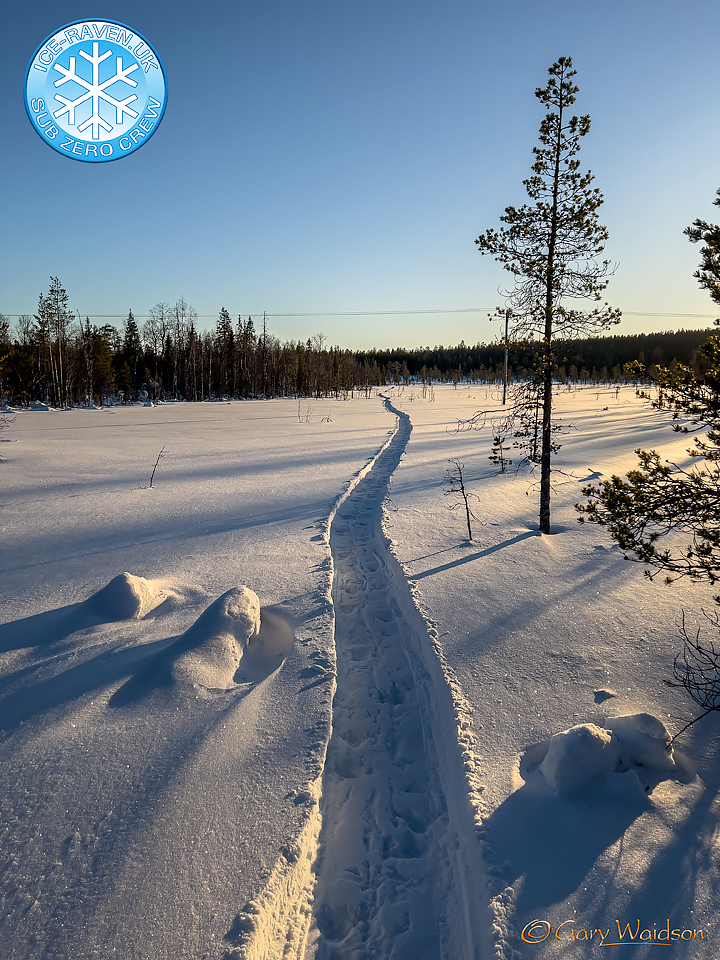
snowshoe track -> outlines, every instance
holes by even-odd
[[[390,479],[412,433],[409,418],[385,403],[399,417],[396,433],[367,473],[339,507],[331,525],[330,542],[334,565],[333,598],[336,619],[337,687],[333,704],[333,729],[326,760],[322,807],[323,818],[313,921],[306,957],[318,960],[363,960],[374,957],[390,960],[432,960],[477,956],[464,931],[467,895],[456,890],[453,872],[458,836],[449,826],[432,726],[432,681],[424,664],[420,644],[401,608],[399,590],[410,596],[408,584],[390,553],[382,528],[382,508]]]

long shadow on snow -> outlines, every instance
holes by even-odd
[[[49,645],[63,640],[71,634],[79,630],[96,625],[101,622],[85,612],[83,603],[76,603],[54,610],[13,621],[0,625],[0,653],[41,645]]]
[[[598,790],[587,802],[584,798],[564,798],[553,793],[549,787],[543,790],[534,785],[526,784],[510,796],[485,823],[489,848],[504,864],[503,881],[509,885],[524,877],[517,903],[519,917],[562,901],[575,891],[603,852],[621,837],[633,821],[650,808],[649,800],[640,794],[635,798],[621,798],[615,795],[606,796]]]
[[[720,792],[720,742],[717,738],[720,727],[720,717],[714,716],[702,721],[707,725],[704,732],[695,734],[714,746],[709,750],[699,772],[702,776],[704,789],[686,820],[680,826],[673,822],[670,842],[659,846],[643,879],[642,888],[633,893],[631,916],[653,920],[672,918],[671,926],[706,927],[714,922],[714,917],[704,915],[692,916],[697,904],[704,902],[705,897],[698,898],[697,887],[704,873],[709,875],[711,884],[715,882],[717,842],[715,838],[717,827],[716,801]],[[664,813],[662,805],[656,814],[662,818]],[[688,955],[692,955],[693,946],[688,945]]]
[[[170,483],[191,482],[198,484],[214,483],[220,480],[236,481],[240,482],[258,480],[264,475],[282,476],[292,471],[312,467],[321,469],[327,465],[346,462],[366,463],[370,453],[365,445],[359,445],[333,451],[321,450],[322,459],[303,451],[303,455],[288,454],[286,448],[281,448],[277,454],[266,454],[263,461],[252,461],[232,460],[229,454],[225,463],[203,465],[195,461],[191,466],[181,467],[179,461],[174,467],[169,465],[163,468],[162,479],[166,486]],[[68,499],[84,496],[90,491],[126,489],[127,481],[114,477],[92,477],[86,480],[74,479],[60,489],[71,488],[74,492],[69,496],[57,497],[58,487],[49,483],[32,488],[31,502],[46,502],[47,498]],[[137,485],[133,488],[136,495],[147,489],[145,475],[137,474]],[[8,492],[7,497],[24,500],[26,496],[22,490]],[[217,460],[206,454],[200,454],[199,459]],[[326,504],[331,504],[335,494],[329,494]],[[155,486],[160,487],[162,482],[158,479]]]
[[[187,529],[191,520],[186,517],[171,521],[162,529],[160,523],[152,530],[140,523],[132,527],[125,523],[122,528],[122,537],[113,538],[113,551],[118,554],[125,550],[132,550],[134,557],[138,552],[138,548],[180,540],[184,541],[231,533],[240,530],[306,520],[321,523],[332,505],[332,499],[328,498],[256,514],[193,520],[200,529],[195,530]],[[84,538],[76,537],[72,540],[73,551],[56,555],[55,562],[108,554],[107,535],[95,533]],[[45,562],[37,558],[33,562],[10,567],[14,571],[31,569]]]
[[[477,552],[428,570],[411,574],[411,579],[416,580],[421,579],[462,565],[480,558],[488,556],[504,548],[515,544],[527,539],[537,537],[543,535],[538,531],[528,531],[510,539],[494,545],[481,551]]]
[[[40,683],[22,687],[0,700],[0,730],[14,730],[19,724],[91,692],[113,684],[133,674],[140,662],[157,660],[158,652],[178,638],[173,637],[151,643],[118,650],[107,650],[95,657]]]
[[[37,646],[47,646],[63,641],[76,632],[93,627],[126,619],[132,615],[104,596],[102,602],[98,603],[98,594],[94,594],[86,600],[0,625],[0,653]],[[154,616],[160,611],[158,606],[153,611]]]
[[[156,692],[170,689],[174,686],[173,667],[179,657],[200,645],[205,638],[189,629],[185,634],[119,650],[107,650],[95,657],[42,682],[15,690],[0,701],[0,730],[8,731],[16,728],[20,723],[124,679],[125,683],[109,699],[109,707],[123,707],[133,705]],[[243,688],[235,691],[244,693],[265,677],[258,675],[243,683]],[[264,619],[273,618],[273,613],[263,611]]]

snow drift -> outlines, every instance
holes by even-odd
[[[604,729],[592,723],[579,724],[552,737],[540,768],[545,779],[558,794],[570,795],[589,784],[610,774],[625,774],[643,767],[646,772],[654,771],[672,774],[676,769],[669,733],[661,721],[647,713],[609,718]],[[633,781],[640,785],[636,774]]]
[[[81,609],[92,618],[97,617],[102,623],[143,617],[161,601],[162,594],[146,579],[125,572],[115,577],[104,587],[91,596],[81,605]]]
[[[175,682],[193,687],[200,685],[212,689],[228,689],[234,684],[233,679],[250,640],[260,632],[260,604],[257,595],[246,587],[242,586],[228,591],[211,604],[183,636],[179,638],[168,652],[173,659],[172,676]],[[184,650],[178,657],[172,657],[177,650]]]

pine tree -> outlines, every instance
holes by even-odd
[[[254,375],[253,364],[257,339],[252,318],[248,317],[245,323],[239,317],[237,326],[239,349],[239,375],[240,395],[246,399],[256,393],[256,388]]]
[[[124,324],[124,330],[122,350],[123,366],[127,363],[128,371],[122,376],[127,378],[126,387],[131,395],[128,399],[134,399],[137,391],[137,372],[142,356],[142,345],[138,327],[131,309]]]
[[[690,420],[694,429],[702,431],[687,453],[701,461],[686,469],[661,459],[656,451],[637,451],[641,465],[622,479],[615,475],[598,487],[588,486],[582,490],[589,502],[576,506],[582,517],[605,526],[629,558],[647,564],[646,575],[651,578],[662,572],[667,582],[683,577],[716,585],[720,580],[720,356],[720,336],[713,335],[699,348],[700,362],[693,367],[675,363],[665,369],[653,364],[660,393],[652,405],[672,411],[675,432],[690,433],[690,427],[677,421]],[[684,612],[681,632],[684,649],[675,658],[670,686],[684,688],[700,711],[676,733],[674,739],[707,714],[720,711],[720,646],[702,638],[700,628],[695,633],[686,631]],[[692,243],[703,241],[700,266],[694,275],[702,288],[708,290],[712,300],[720,305],[720,226],[698,220],[684,231]],[[720,616],[705,616],[715,634],[720,634]],[[634,373],[650,373],[637,362]],[[720,206],[720,190],[714,204]]]
[[[576,506],[584,519],[604,525],[622,549],[633,558],[655,569],[655,573],[664,572],[668,581],[684,576],[713,584],[720,581],[720,393],[720,336],[714,334],[699,349],[698,369],[676,363],[667,368],[651,367],[660,390],[653,406],[673,413],[675,432],[689,433],[690,429],[677,421],[690,420],[695,430],[703,430],[688,453],[704,461],[687,469],[662,461],[657,451],[637,451],[640,465],[623,479],[615,475],[598,487],[588,486],[582,490],[590,502]],[[701,249],[701,267],[694,275],[715,302],[720,303],[720,227],[698,220],[684,232],[692,242],[704,241],[706,246]],[[648,376],[650,372],[640,362],[630,366],[632,373]],[[671,535],[671,547],[662,549],[659,545],[667,535]],[[682,534],[690,537],[685,545],[676,542]]]
[[[222,307],[219,312],[219,316],[216,326],[216,339],[219,362],[219,391],[221,396],[234,395],[235,338],[230,315],[226,308]]]
[[[39,339],[44,348],[53,392],[53,401],[56,406],[63,407],[69,403],[69,370],[67,352],[69,327],[73,316],[68,307],[69,297],[57,277],[51,277],[50,287],[47,295],[39,295],[38,312],[35,318],[38,324]]]
[[[692,225],[683,232],[694,243],[702,241],[706,244],[701,249],[701,263],[694,276],[699,282],[700,287],[708,290],[714,303],[720,306],[720,226],[708,223],[700,219],[696,219]],[[716,192],[716,199],[712,202],[720,208],[720,187]],[[720,325],[720,319],[714,322]]]
[[[605,305],[587,312],[567,308],[564,303],[571,298],[599,301],[613,271],[608,260],[598,261],[609,233],[599,222],[597,211],[603,201],[602,193],[591,185],[594,178],[590,171],[581,175],[577,157],[581,140],[590,130],[590,116],[567,116],[579,88],[571,81],[575,74],[570,57],[562,57],[548,69],[549,82],[534,93],[547,111],[539,130],[540,145],[533,148],[535,158],[531,177],[523,182],[531,203],[517,208],[509,206],[499,220],[508,226],[488,230],[475,241],[482,254],[490,254],[514,276],[514,288],[507,294],[514,317],[513,339],[518,340],[540,338],[540,378],[542,397],[542,433],[540,499],[540,531],[550,533],[550,513],[552,430],[552,386],[555,363],[554,338],[587,335],[590,330],[619,322],[620,312]]]

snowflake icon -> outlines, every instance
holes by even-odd
[[[90,128],[93,141],[100,139],[100,127],[108,133],[113,132],[113,126],[101,116],[100,105],[102,100],[115,108],[117,125],[122,124],[126,113],[133,120],[140,115],[127,105],[136,101],[138,97],[133,94],[122,100],[118,100],[105,91],[115,83],[123,83],[134,88],[137,84],[129,75],[139,68],[138,62],[134,63],[127,68],[123,68],[123,57],[116,56],[116,74],[100,84],[99,77],[100,64],[113,55],[111,49],[100,55],[98,42],[93,42],[93,51],[92,56],[80,48],[79,55],[92,65],[92,82],[87,81],[76,72],[76,57],[70,57],[69,70],[55,62],[54,69],[63,75],[60,79],[55,81],[54,86],[59,87],[69,82],[74,82],[87,91],[72,101],[56,93],[55,99],[62,104],[61,108],[52,114],[57,119],[68,113],[67,123],[75,126],[75,109],[90,100],[92,111],[90,117],[79,124],[76,129],[81,133]]]
[[[58,153],[79,161],[94,163],[113,161],[133,153],[147,143],[157,130],[164,115],[167,99],[167,80],[161,60],[150,42],[129,26],[113,20],[89,19],[67,24],[54,31],[37,48],[26,69],[24,88],[25,107],[34,129],[46,144]]]

